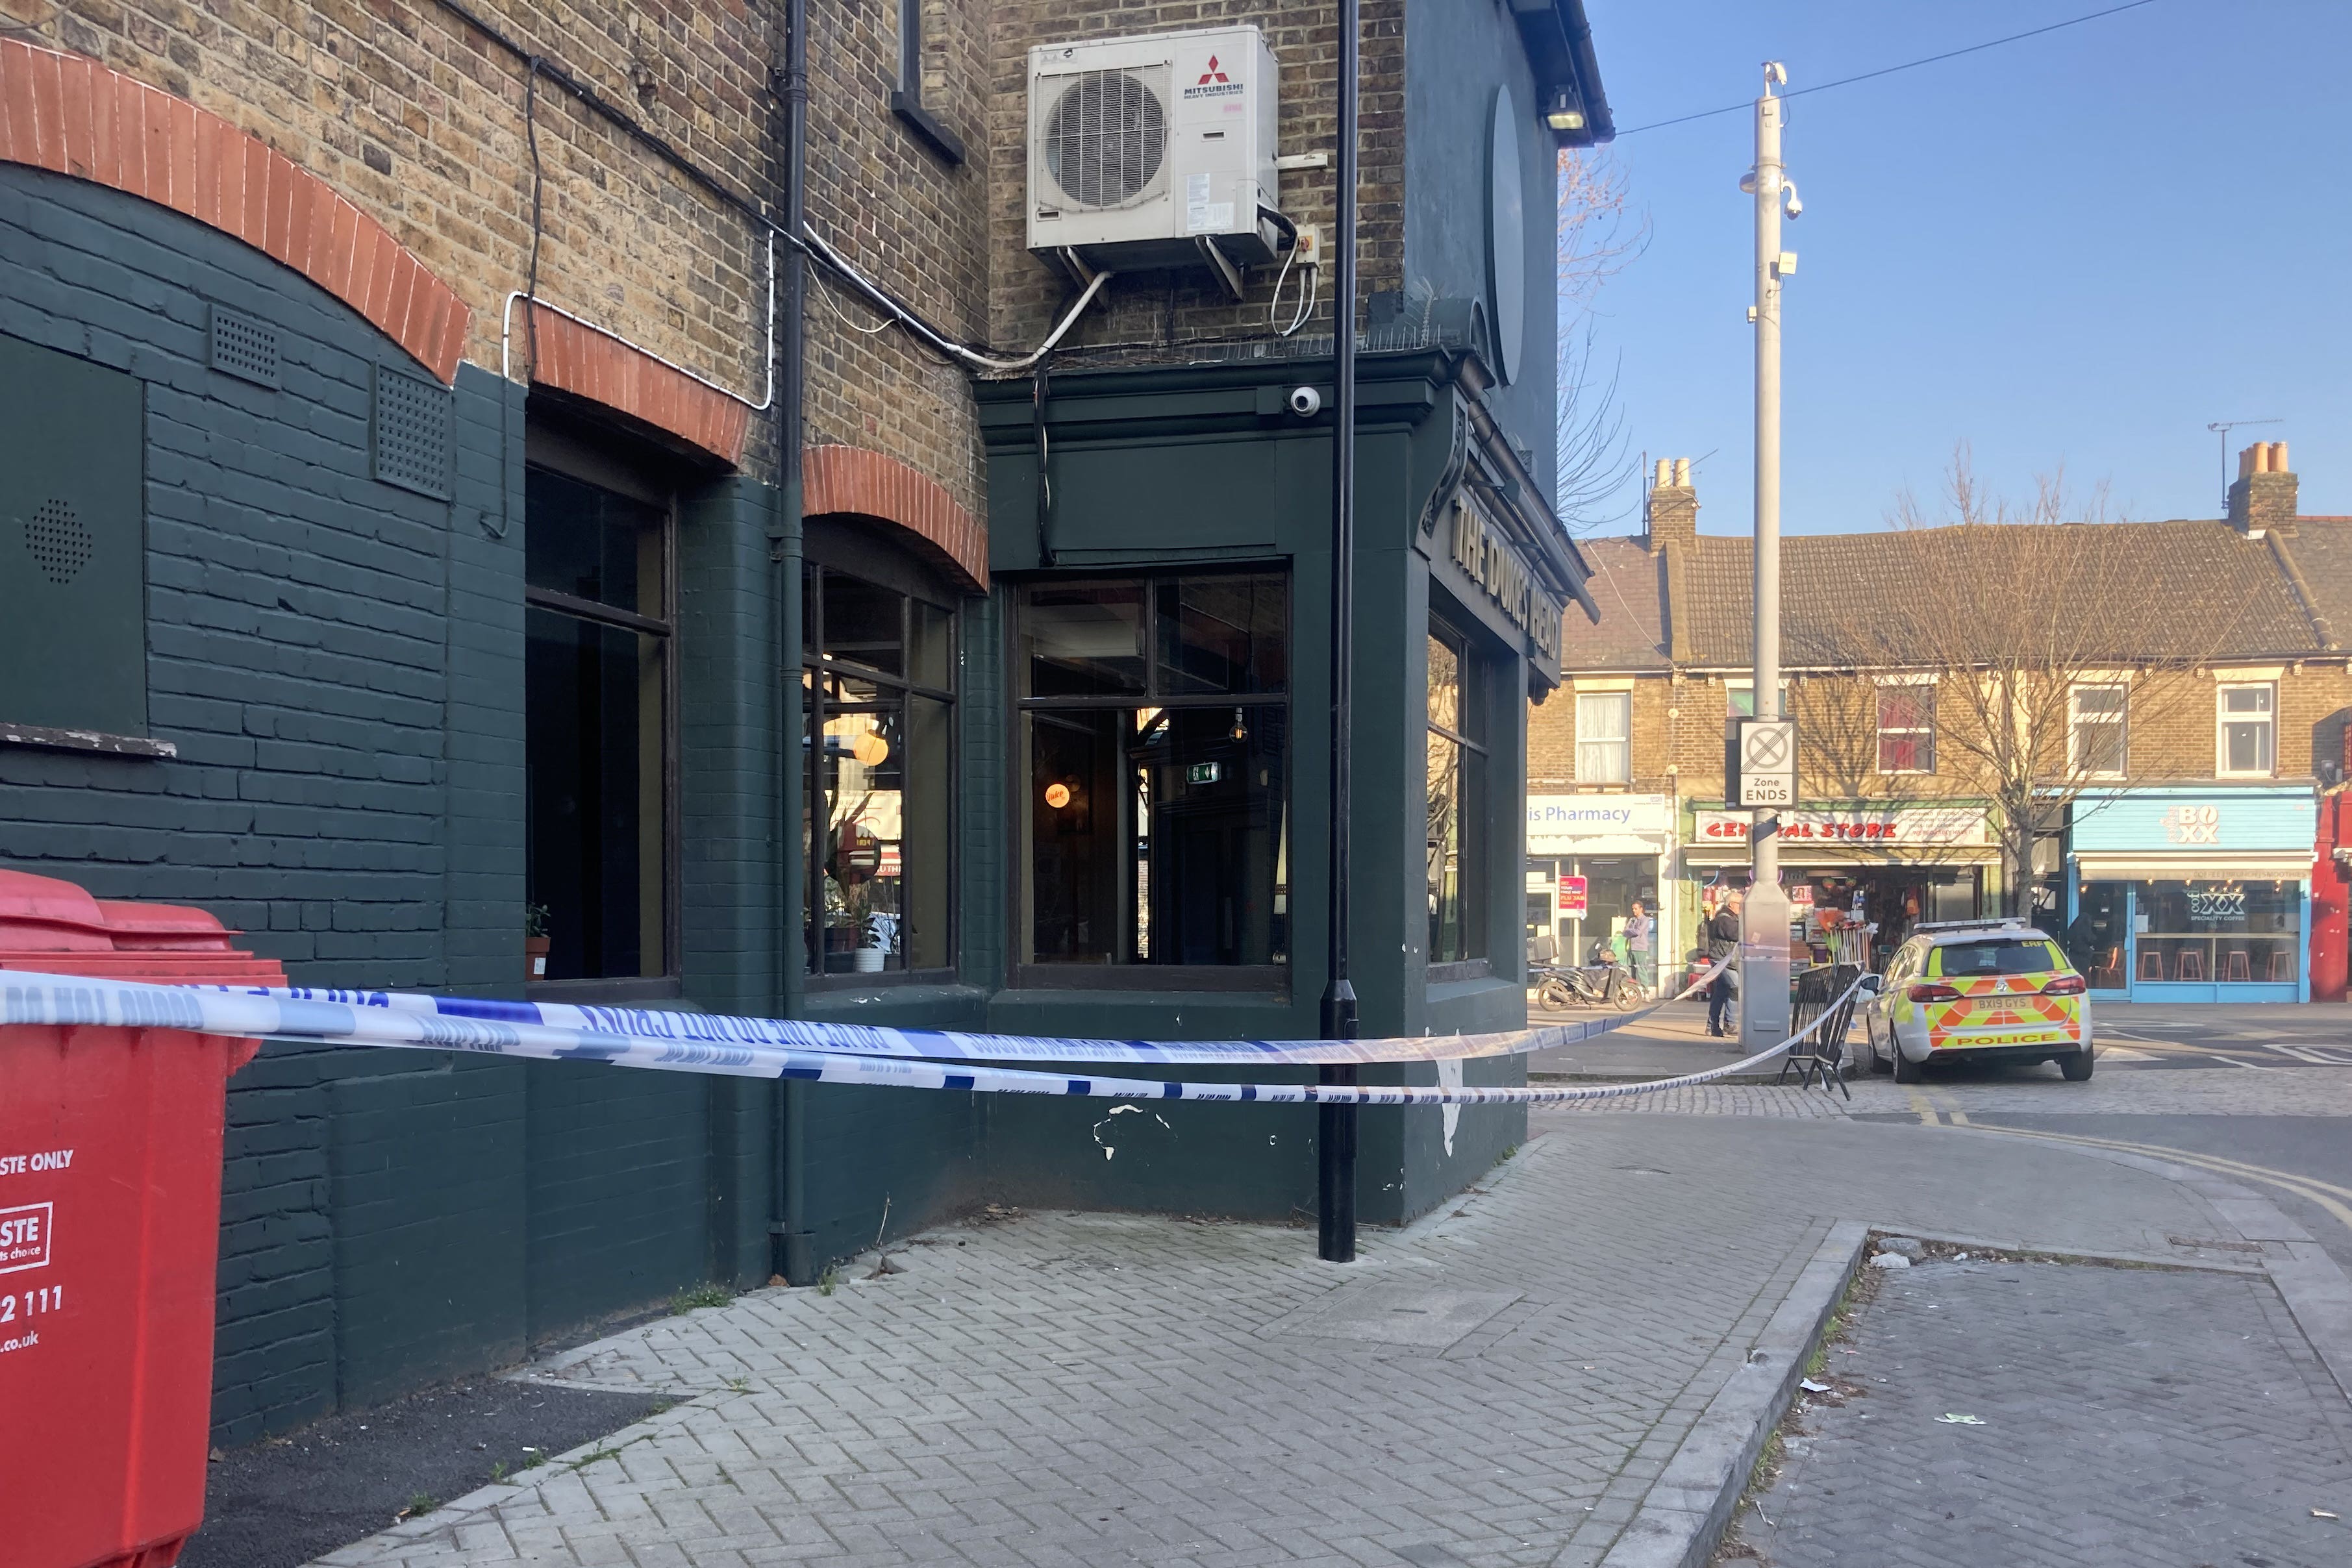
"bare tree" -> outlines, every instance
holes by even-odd
[[[2039,480],[2032,498],[2021,506],[1985,495],[1960,448],[1948,472],[1942,516],[1931,517],[1906,492],[1892,513],[1886,580],[1895,586],[1829,635],[1859,677],[1847,738],[1859,748],[1866,731],[1873,749],[1915,727],[1935,753],[1925,772],[1890,768],[1885,757],[1867,758],[1884,792],[1981,797],[1992,809],[2003,863],[2006,913],[2027,911],[2036,841],[2055,835],[2084,794],[2125,775],[2130,716],[2161,709],[2178,697],[2204,661],[2232,641],[2235,625],[2226,613],[2198,631],[2149,612],[2149,597],[2130,583],[2136,555],[2113,531],[2103,489],[2074,502],[2059,475]]]
[[[1648,242],[1649,222],[1633,206],[1622,168],[1602,152],[1564,149],[1559,156],[1556,287],[1561,317],[1558,348],[1555,511],[1577,531],[1590,531],[1616,518],[1602,515],[1605,503],[1622,490],[1631,472],[1615,365],[1601,374],[1591,322],[1591,305],[1602,284],[1641,253]],[[1581,326],[1570,327],[1570,313],[1584,316]]]

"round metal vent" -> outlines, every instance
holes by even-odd
[[[70,503],[55,498],[45,501],[23,524],[25,546],[46,578],[60,587],[69,583],[86,566],[93,551],[94,539]]]
[[[1132,201],[1146,191],[1162,166],[1166,152],[1165,110],[1158,97],[1132,74],[1121,70],[1085,72],[1064,89],[1050,112],[1045,133],[1045,158],[1054,180],[1070,200],[1086,207],[1112,207]]]

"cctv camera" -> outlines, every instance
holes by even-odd
[[[1792,221],[1801,217],[1803,208],[1803,204],[1798,193],[1794,182],[1789,182],[1786,186],[1785,216]]]
[[[1322,394],[1314,386],[1298,386],[1289,392],[1287,401],[1290,411],[1298,417],[1310,418],[1319,413],[1323,402]]]

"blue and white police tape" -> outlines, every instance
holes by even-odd
[[[1692,996],[1721,975],[1733,959],[1720,959],[1675,996],[1639,1009],[1505,1032],[1329,1041],[1217,1040],[1199,1041],[1119,1040],[983,1034],[840,1023],[359,990],[218,988],[225,994],[294,1003],[319,1003],[377,1012],[564,1029],[595,1035],[695,1045],[777,1047],[865,1056],[991,1062],[1118,1063],[1143,1066],[1209,1064],[1235,1066],[1358,1064],[1491,1058],[1572,1046],[1642,1020],[1674,1000]]]
[[[1748,1058],[1705,1071],[1661,1080],[1601,1085],[1468,1087],[1195,1082],[1032,1071],[973,1064],[854,1055],[794,1047],[653,1039],[549,1025],[356,1008],[346,1003],[24,973],[0,973],[0,1024],[159,1028],[333,1045],[464,1051],[526,1059],[592,1061],[618,1066],[868,1085],[1125,1099],[1388,1105],[1549,1103],[1613,1099],[1711,1082],[1768,1061],[1813,1034],[1861,987],[1859,978],[1807,1028]]]

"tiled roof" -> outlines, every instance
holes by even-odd
[[[2339,647],[2352,630],[2352,522],[2304,518],[2292,538],[2251,539],[2219,519],[2063,525],[2099,532],[2090,549],[2072,559],[2081,587],[2116,630],[2112,656],[2120,662],[2163,657],[2302,656],[2328,651],[2275,550],[2283,545],[2297,564]],[[1852,664],[1855,648],[1895,643],[1918,611],[1895,596],[1923,591],[1950,572],[1999,580],[2018,575],[2017,536],[2035,524],[1788,537],[1782,542],[1783,664],[1792,667]],[[1592,627],[1580,615],[1569,619],[1561,664],[1570,671],[1666,667],[1669,636],[1679,618],[1676,661],[1688,667],[1742,667],[1752,658],[1752,542],[1744,537],[1701,536],[1673,552],[1685,558],[1671,599],[1664,556],[1652,556],[1639,538],[1586,541],[1603,622]]]

